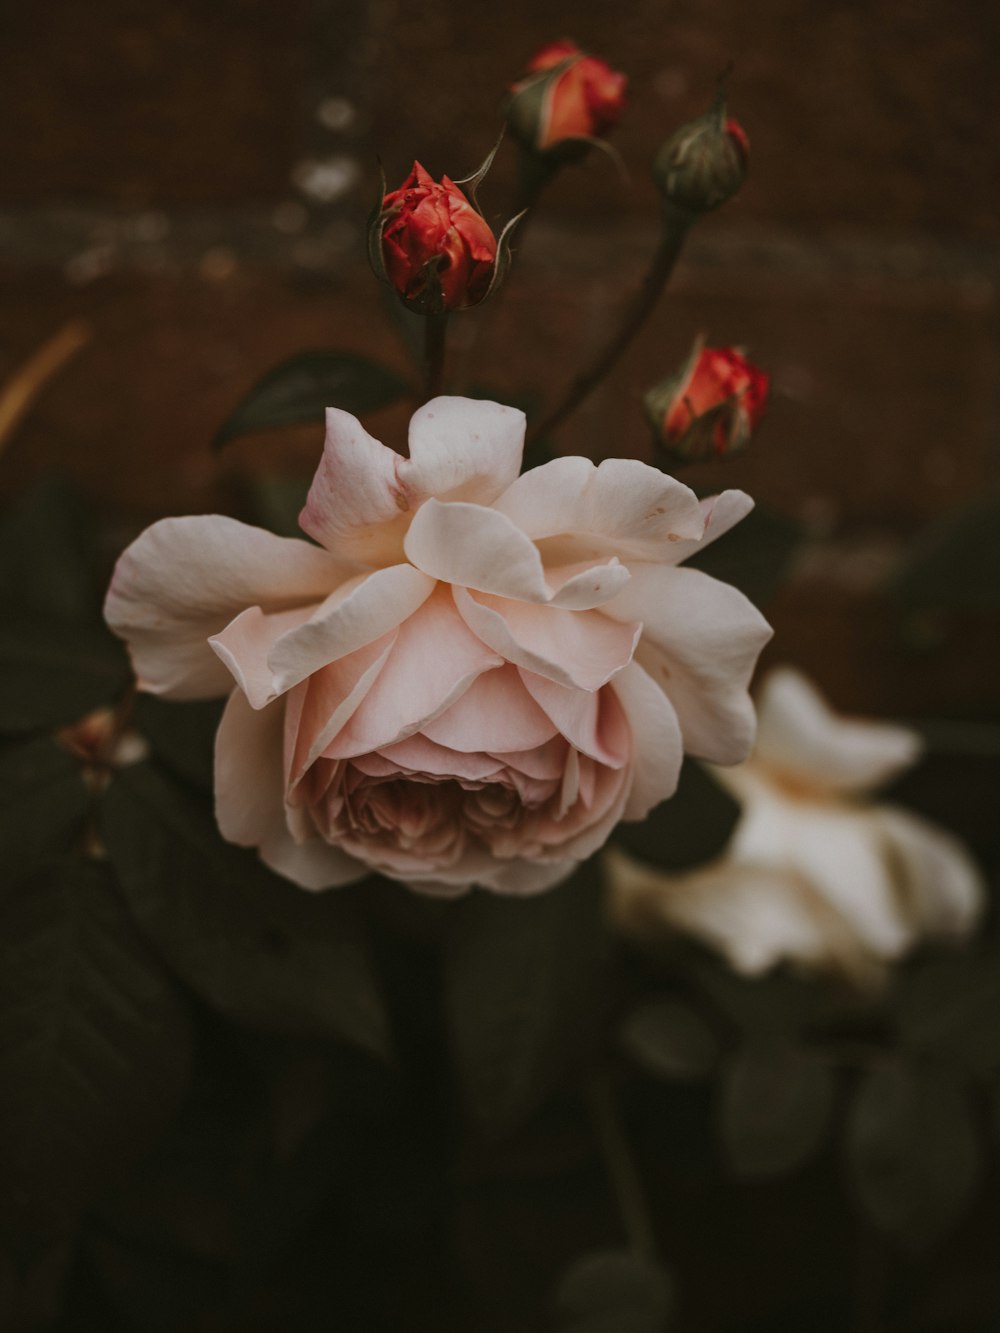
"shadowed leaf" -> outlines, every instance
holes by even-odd
[[[217,449],[236,437],[277,427],[308,422],[323,422],[326,407],[340,408],[359,417],[389,405],[412,393],[412,387],[397,373],[363,356],[351,353],[314,351],[299,354],[275,367],[254,386],[217,433],[213,444]]]
[[[190,1034],[186,1009],[164,969],[140,937],[121,905],[108,864],[67,858],[25,880],[2,900],[0,930],[0,1212],[15,1254],[26,1259],[60,1233],[67,1222],[116,1172],[151,1145],[171,1116],[186,1087],[189,1072]]]
[[[313,895],[269,871],[254,853],[223,841],[208,810],[152,765],[140,764],[118,773],[103,802],[103,833],[137,923],[178,974],[211,1005],[231,1018],[262,1029],[339,1037],[384,1057],[388,1041],[385,1015],[353,892],[343,889]]]

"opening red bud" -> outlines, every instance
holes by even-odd
[[[372,225],[376,232],[371,249],[373,255],[381,264],[383,275],[409,307],[423,314],[439,314],[476,305],[486,296],[493,280],[497,257],[497,241],[492,230],[468,196],[446,175],[438,182],[416,161],[409,176],[399,188],[385,195]]]

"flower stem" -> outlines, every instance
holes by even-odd
[[[438,315],[433,315],[425,317],[424,368],[424,386],[423,401],[425,402],[439,394],[443,385],[448,313]]]
[[[618,1105],[607,1075],[600,1075],[591,1080],[586,1088],[586,1098],[593,1126],[603,1154],[606,1171],[615,1197],[624,1230],[633,1253],[639,1258],[655,1261],[657,1257],[657,1246],[635,1160],[628,1142]]]
[[[607,375],[653,311],[672,273],[690,225],[690,219],[678,213],[667,212],[659,245],[641,286],[627,310],[618,329],[593,360],[573,381],[557,406],[531,430],[530,441],[551,434],[591,393]]]

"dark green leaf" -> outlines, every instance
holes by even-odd
[[[996,611],[1000,606],[1000,497],[992,494],[936,521],[922,533],[893,576],[889,590],[907,612],[940,607],[976,612]]]
[[[801,534],[797,525],[783,516],[758,507],[727,533],[688,560],[687,566],[697,568],[740,589],[755,605],[762,606],[776,593],[784,580],[801,540]]]
[[[151,765],[139,764],[117,774],[102,806],[104,835],[133,912],[142,930],[185,981],[219,1011],[246,1024],[270,1030],[337,1036],[384,1056],[388,1040],[382,1001],[372,967],[354,892],[343,889],[313,895],[268,871],[253,852],[224,843],[208,810]]]
[[[123,909],[108,864],[66,859],[27,879],[4,898],[0,914],[0,1207],[15,1252],[25,1258],[64,1228],[66,1221],[121,1168],[148,1148],[170,1118],[187,1084],[191,1039],[186,1011],[165,971],[140,938]]]
[[[975,1073],[987,1073],[1000,1067],[1000,956],[964,951],[961,955],[937,959],[899,977],[891,998],[903,1041],[916,1051],[932,1053],[938,1059],[956,1063]]]
[[[212,791],[214,784],[214,742],[224,705],[221,700],[175,702],[163,700],[151,695],[138,694],[133,717],[135,726],[148,741],[153,754],[167,767],[186,781],[206,791]]]
[[[527,898],[505,897],[478,890],[456,905],[445,949],[445,978],[448,1021],[460,1083],[472,1118],[486,1131],[499,1134],[509,1130],[539,1106],[574,1066],[585,1060],[600,1035],[604,998],[606,936],[602,925],[599,876],[591,863],[558,888]]]
[[[0,752],[0,862],[3,866],[5,885],[13,884],[44,863],[69,851],[82,833],[89,807],[89,796],[83,781],[80,763],[51,738],[43,737],[21,744],[11,745]]]
[[[99,706],[116,700],[125,692],[132,675],[122,644],[99,625],[70,628],[55,621],[19,616],[4,616],[0,634],[0,732],[18,734],[72,723]]]
[[[861,1204],[874,1224],[911,1247],[923,1247],[940,1238],[958,1220],[971,1200],[981,1167],[981,1154],[967,1096],[959,1085],[942,1074],[900,1062],[888,1063],[868,1073],[857,1089],[848,1115],[846,1146],[848,1167]]]
[[[323,422],[326,407],[337,407],[359,416],[389,405],[412,393],[412,388],[401,376],[366,357],[351,353],[315,351],[298,354],[274,368],[254,386],[216,435],[214,443],[217,448],[238,436],[282,426],[315,421]]]
[[[787,1174],[803,1163],[821,1147],[831,1118],[835,1086],[832,1070],[819,1054],[800,1046],[764,1042],[747,1044],[732,1060],[725,1072],[720,1092],[719,1121],[723,1142],[736,1175],[746,1179],[759,1179]]]
[[[652,1075],[670,1081],[695,1081],[707,1077],[715,1067],[719,1054],[719,1043],[712,1029],[692,1006],[678,999],[662,997],[644,1003],[632,1012],[622,1025],[620,1037],[623,1047],[639,1065]]]
[[[302,538],[303,533],[298,521],[301,512],[306,502],[313,475],[286,475],[267,473],[254,473],[247,481],[250,500],[256,520],[264,527],[280,536]]]
[[[671,1284],[667,1274],[660,1266],[626,1251],[610,1250],[591,1253],[573,1264],[560,1280],[554,1298],[561,1333],[662,1333],[667,1325],[673,1303]]]
[[[739,817],[739,807],[735,800],[712,779],[703,766],[692,760],[684,759],[678,788],[673,797],[657,806],[642,822],[621,824],[615,831],[615,839],[633,855],[663,870],[680,871],[702,864],[719,853],[729,838]]]
[[[80,501],[68,483],[60,479],[47,479],[36,484],[4,515],[0,530],[0,602],[5,627],[10,614],[60,625],[100,625],[101,591],[95,580],[95,555],[93,543]]]

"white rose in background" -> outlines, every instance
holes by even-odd
[[[524,414],[494,403],[441,397],[420,408],[410,423],[408,459],[383,446],[344,411],[330,410],[325,448],[300,523],[318,545],[278,537],[221,516],[166,519],[142,533],[118,562],[106,604],[107,621],[128,643],[141,689],[182,700],[230,695],[216,742],[216,812],[225,838],[258,849],[268,865],[307,889],[345,884],[375,869],[427,892],[455,894],[475,884],[510,894],[549,888],[602,846],[619,819],[639,819],[676,788],[683,749],[718,763],[737,763],[749,753],[756,721],[747,683],[770,628],[742,593],[679,562],[743,518],[753,503],[737,490],[701,502],[688,487],[635,460],[561,458],[520,476]]]
[[[806,678],[784,667],[768,674],[758,696],[759,735],[751,760],[737,767],[712,772],[741,805],[740,817],[721,858],[694,871],[670,876],[653,870],[614,848],[605,853],[615,916],[628,931],[646,933],[667,927],[695,935],[724,954],[735,970],[758,975],[782,959],[809,966],[835,967],[859,977],[876,973],[923,937],[960,937],[973,928],[984,904],[985,890],[979,872],[959,841],[923,818],[892,805],[872,803],[870,793],[913,764],[921,752],[921,739],[909,729],[885,723],[842,718],[832,712]]]

